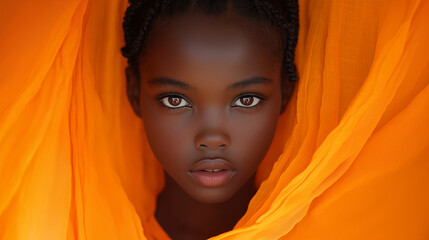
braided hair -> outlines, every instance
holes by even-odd
[[[185,12],[191,8],[196,9],[209,15],[219,15],[228,10],[228,4],[231,3],[235,12],[247,17],[252,17],[269,23],[277,29],[281,37],[282,48],[283,52],[282,69],[282,80],[287,78],[292,82],[296,82],[298,79],[294,63],[295,49],[297,42],[299,25],[298,6],[298,0],[217,0],[215,1],[209,0],[129,0],[130,4],[126,11],[123,24],[125,39],[125,45],[122,49],[122,55],[128,59],[129,64],[135,64],[137,61],[137,57],[144,48],[145,41],[155,20],[159,17],[170,17],[175,14],[179,14]]]

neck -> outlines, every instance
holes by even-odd
[[[245,183],[235,195],[225,202],[217,204],[209,204],[196,201],[192,198],[165,172],[165,185],[164,189],[158,197],[156,213],[155,215],[158,221],[168,235],[173,239],[205,239],[222,233],[231,230],[246,211],[249,202],[256,192],[254,185],[254,175],[246,184]]]

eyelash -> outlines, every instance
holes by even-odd
[[[192,103],[183,95],[178,93],[172,92],[165,92],[167,93],[162,93],[157,96],[156,100],[160,102],[161,106],[168,110],[176,110],[181,109],[186,107],[181,107],[175,108],[169,107],[162,103],[162,100],[167,97],[177,97],[182,99],[189,103],[189,106],[185,106],[188,107],[192,107]],[[254,106],[248,107],[234,106],[230,106],[233,108],[237,107],[245,109],[255,109],[260,107],[263,103],[265,99],[261,94],[254,93],[250,92],[250,93],[241,94],[234,99],[233,102],[234,103],[241,98],[248,97],[253,97],[258,98],[259,102]]]
[[[165,92],[167,93],[162,93],[157,96],[156,99],[158,101],[159,101],[161,106],[168,110],[176,110],[181,109],[186,107],[182,107],[174,108],[166,106],[163,102],[162,104],[162,100],[167,97],[177,97],[182,99],[189,103],[189,106],[185,106],[188,107],[192,107],[192,105],[190,101],[183,95],[178,93],[172,92]]]
[[[249,92],[251,93],[247,93],[240,95],[234,99],[233,103],[234,103],[241,98],[248,97],[254,97],[259,99],[259,102],[254,106],[249,107],[233,106],[231,107],[237,107],[247,109],[256,109],[260,107],[263,103],[265,99],[266,98],[261,95],[256,93]]]

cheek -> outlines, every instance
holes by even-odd
[[[142,109],[142,116],[148,140],[151,148],[156,157],[165,169],[179,169],[183,167],[183,162],[176,161],[183,158],[181,156],[186,155],[186,150],[190,148],[189,144],[191,136],[189,122],[187,119],[187,114],[178,114],[174,116],[166,116],[165,110],[158,106],[153,106],[153,104],[143,104]]]
[[[234,121],[234,127],[232,128],[233,140],[235,147],[234,152],[240,155],[240,162],[238,163],[243,169],[247,169],[247,171],[253,173],[257,168],[265,156],[272,142],[275,132],[279,115],[280,104],[273,104],[254,116],[250,117],[244,115],[237,117]]]

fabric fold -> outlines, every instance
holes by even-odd
[[[257,174],[258,191],[252,200],[246,213],[233,229],[211,239],[428,239],[429,191],[426,185],[429,181],[429,113],[429,61],[427,57],[429,34],[426,26],[429,21],[429,2],[417,0],[379,1],[336,1],[300,0],[300,31],[296,60],[300,80],[285,113],[281,116],[273,143]],[[27,0],[17,2],[1,0],[0,19],[0,156],[0,239],[169,239],[154,217],[157,196],[163,187],[163,172],[150,149],[141,120],[134,115],[126,96],[124,71],[127,63],[119,51],[123,45],[122,18],[128,3],[124,0],[75,0],[34,2]]]

